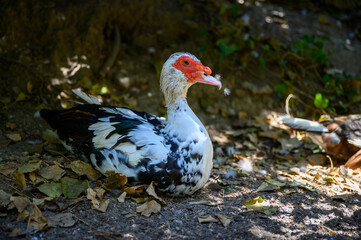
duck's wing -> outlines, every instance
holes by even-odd
[[[357,147],[361,148],[361,115],[351,115],[347,116],[339,117],[335,118],[335,122],[339,125],[348,142],[352,144]]]
[[[148,113],[140,112],[125,108],[112,107],[93,104],[84,104],[68,110],[41,110],[40,114],[58,134],[64,145],[70,150],[91,160],[94,166],[103,173],[112,170],[123,173],[129,177],[135,176],[136,174],[134,169],[140,167],[144,161],[162,161],[166,159],[170,150],[168,146],[163,133],[165,124],[165,120]]]

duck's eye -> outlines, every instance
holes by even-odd
[[[189,61],[185,60],[183,61],[183,65],[189,65]]]

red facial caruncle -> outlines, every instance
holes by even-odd
[[[179,70],[183,72],[186,77],[188,78],[188,82],[194,83],[195,82],[203,80],[204,78],[212,73],[212,70],[208,67],[203,65],[200,61],[196,61],[196,60],[189,56],[181,56],[176,62],[172,64],[172,66]]]

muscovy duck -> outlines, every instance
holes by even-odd
[[[295,130],[307,132],[314,143],[324,148],[329,153],[337,159],[346,161],[345,166],[349,168],[354,169],[361,167],[361,115],[351,115],[347,116],[336,117],[333,119],[327,119],[319,122],[311,121],[299,118],[295,118],[286,116],[281,116],[280,119],[285,125]]]
[[[198,82],[222,87],[219,78],[211,76],[211,69],[205,66],[192,54],[180,52],[172,54],[162,67],[160,82],[161,89],[165,97],[168,119],[160,118],[151,114],[137,111],[122,107],[107,106],[99,105],[96,98],[85,94],[79,95],[90,104],[85,104],[66,110],[50,110],[44,109],[40,111],[40,115],[56,131],[65,147],[72,152],[90,161],[97,170],[104,174],[108,171],[114,171],[126,176],[130,184],[147,184],[154,180],[158,191],[174,196],[182,196],[191,194],[203,187],[209,178],[213,164],[213,146],[206,129],[188,105],[186,99],[188,88]]]

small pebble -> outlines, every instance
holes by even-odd
[[[226,151],[228,156],[234,156],[232,155],[236,152],[235,151],[234,147],[227,147]]]
[[[231,170],[227,172],[224,176],[226,179],[233,178],[231,179],[235,179],[237,175],[237,173],[233,170]]]
[[[177,225],[182,226],[183,226],[183,222],[180,220],[175,219],[175,220],[172,221]]]

